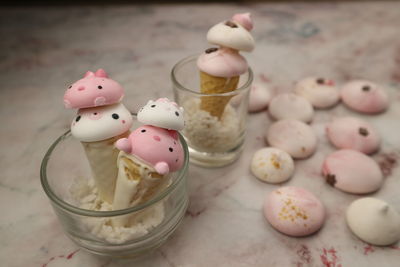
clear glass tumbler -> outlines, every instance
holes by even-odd
[[[184,167],[171,175],[169,185],[155,196],[146,202],[133,207],[121,210],[111,210],[97,211],[84,208],[77,202],[77,198],[87,195],[86,199],[92,197],[87,194],[91,186],[91,171],[83,149],[79,141],[71,137],[69,130],[57,139],[50,147],[43,159],[40,172],[42,186],[49,199],[56,214],[66,234],[79,246],[93,253],[113,257],[135,257],[151,251],[161,245],[175,230],[183,218],[188,205],[187,181],[188,157],[188,149],[184,138],[180,136],[185,155]],[[135,226],[115,228],[110,223],[114,218],[134,218]]]
[[[183,131],[183,135],[189,147],[190,161],[198,165],[206,167],[217,167],[224,166],[233,162],[240,156],[244,144],[246,129],[246,120],[248,112],[248,102],[249,92],[253,79],[253,74],[251,69],[240,76],[237,89],[231,92],[215,94],[203,94],[200,90],[200,73],[196,63],[198,55],[185,58],[177,63],[172,69],[171,76],[175,101],[184,108],[186,125]],[[221,117],[213,116],[207,111],[202,109],[202,101],[210,101],[209,100],[219,102],[227,102]]]

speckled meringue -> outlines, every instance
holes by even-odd
[[[267,107],[269,103],[271,98],[271,94],[267,86],[261,83],[254,83],[251,88],[250,90],[249,97],[249,102],[248,111],[251,112],[257,112],[263,110]]]
[[[339,91],[334,84],[332,80],[325,79],[323,78],[309,77],[301,80],[296,83],[294,90],[295,93],[305,98],[316,108],[328,108],[334,106],[340,99]]]
[[[275,229],[284,234],[297,237],[309,235],[316,232],[322,227],[325,221],[325,208],[319,199],[310,192],[302,188],[296,187],[282,187],[271,192],[266,199],[264,205],[264,215],[268,221]]]
[[[302,122],[295,120],[282,120],[276,122],[271,125],[267,131],[265,138],[269,145],[283,150],[290,154],[294,158],[300,159],[309,157],[315,152],[317,145],[317,138],[314,132],[310,126]]]
[[[382,112],[388,108],[389,104],[389,100],[388,96],[386,92],[383,88],[376,84],[370,81],[364,80],[354,80],[343,85],[340,92],[342,100],[348,107],[352,109],[360,112],[369,114],[378,113]]]
[[[128,131],[133,123],[131,114],[122,103],[121,103],[111,105],[89,108],[79,109],[77,115],[71,124],[71,134],[78,140],[84,142],[92,142],[101,141],[119,135]]]
[[[322,173],[326,179],[327,183],[347,193],[360,194],[364,194],[373,192],[379,189],[383,183],[383,175],[377,163],[373,159],[358,151],[348,149],[344,149],[333,152],[324,161],[322,169]]]
[[[286,181],[293,175],[294,169],[294,164],[293,160],[288,153],[279,149],[270,147],[266,147],[256,151],[252,159],[251,164],[251,171],[255,177],[263,181],[269,183],[281,183]]]
[[[285,93],[283,94],[279,94],[272,98],[269,104],[269,110],[268,108],[269,113],[273,118],[277,120],[288,119],[292,119],[299,120],[305,122],[309,122],[312,120],[314,113],[313,107],[308,100],[301,96],[296,95],[292,93]]]
[[[384,246],[393,244],[400,240],[400,214],[395,208],[384,201],[376,198],[367,197],[365,198],[358,199],[352,202],[348,208],[346,214],[346,220],[348,225],[351,230],[357,237],[366,242],[373,245]]]
[[[376,129],[368,122],[358,118],[352,117],[344,117],[340,118],[336,118],[331,122],[328,125],[326,129],[327,136],[330,141],[335,147],[343,149],[353,149],[361,152],[366,154],[370,154],[378,150],[381,142],[381,139]]]

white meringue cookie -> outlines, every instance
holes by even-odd
[[[253,84],[250,90],[249,97],[249,102],[248,111],[251,112],[256,112],[260,111],[264,109],[268,106],[269,103],[271,98],[271,94],[268,88],[264,85],[260,83],[256,83],[254,84]]]
[[[375,245],[383,246],[390,245],[400,240],[400,214],[395,208],[384,201],[376,198],[367,197],[365,198],[358,199],[351,203],[347,210],[346,215],[347,224],[351,230],[357,237],[366,242]]]
[[[175,130],[178,131],[183,129],[185,124],[184,119],[184,112],[183,108],[178,106],[175,102],[173,102],[166,98],[160,98],[155,101],[149,100],[147,104],[140,109],[137,115],[137,120],[146,125],[150,125],[171,130]]]
[[[74,137],[80,141],[85,142],[94,142],[104,140],[124,133],[129,130],[133,123],[131,114],[121,102],[117,104],[90,108],[79,109],[76,117],[71,124],[71,132]]]
[[[294,90],[295,93],[305,98],[316,108],[328,108],[336,104],[340,100],[339,90],[334,86],[334,82],[331,80],[321,78],[311,77],[303,79],[296,83]]]
[[[311,104],[308,100],[303,97],[296,95],[292,93],[285,93],[283,94],[279,94],[272,98],[269,104],[269,112],[272,117],[277,120],[288,119],[293,119],[302,121],[307,123],[311,121],[314,114],[314,110]]]
[[[282,150],[275,148],[268,147],[257,150],[252,159],[251,166],[251,170],[253,174],[259,179],[265,182],[272,183],[280,183],[285,181],[289,179],[292,175],[294,171],[294,164],[293,160],[289,154]]]
[[[217,24],[210,29],[207,34],[207,40],[209,43],[231,48],[236,50],[250,52],[254,49],[255,42],[251,34],[242,26],[238,23],[231,21],[223,22]]]

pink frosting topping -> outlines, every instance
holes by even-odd
[[[179,140],[178,132],[174,130],[169,130],[149,125],[145,125],[138,128],[130,134],[128,138],[123,138],[118,140],[115,145],[119,149],[127,153],[134,155],[153,166],[157,172],[163,175],[178,170],[182,167],[184,160],[184,154],[182,146]]]
[[[235,50],[227,48],[209,48],[203,54],[198,57],[197,64],[199,69],[204,72],[217,77],[232,77],[240,75],[244,73],[248,70],[248,65],[246,59],[242,56]]]
[[[251,31],[253,28],[253,22],[251,18],[251,14],[249,13],[238,13],[240,14],[235,14],[232,18],[232,20],[238,23],[242,26],[249,31]]]
[[[68,88],[64,95],[64,104],[66,108],[87,108],[99,106],[109,105],[117,103],[121,101],[124,95],[124,90],[121,85],[117,82],[109,78],[107,74],[103,69],[98,69],[95,73],[88,71],[84,76],[84,77],[73,84]]]

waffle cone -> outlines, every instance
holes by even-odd
[[[200,72],[201,93],[206,94],[218,94],[225,93],[233,91],[237,88],[239,80],[239,76],[230,77],[228,78],[213,76],[201,71]],[[201,98],[200,109],[204,110],[208,112],[213,116],[218,117],[218,119],[221,119],[226,105],[233,96],[204,96]]]
[[[166,176],[158,174],[154,169],[133,156],[121,151],[118,157],[118,176],[116,184],[113,205],[113,210],[125,209],[145,202],[154,196],[163,189],[167,182]],[[113,219],[113,226],[125,226],[132,215],[128,216],[120,216]]]
[[[114,195],[115,183],[117,176],[118,171],[117,166],[117,159],[119,151],[114,145],[114,144],[118,139],[126,137],[129,135],[129,131],[125,133],[105,140],[94,142],[81,142],[83,146],[92,171],[92,173],[95,183],[100,199],[107,202],[111,204],[113,200]]]

